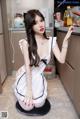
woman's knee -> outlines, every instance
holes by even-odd
[[[29,107],[26,103],[25,105],[25,102],[19,100],[19,103],[22,108],[27,111],[31,110],[35,107],[33,105],[29,105]]]
[[[39,103],[35,103],[35,107],[37,108],[42,107],[45,103],[45,99],[44,101]]]

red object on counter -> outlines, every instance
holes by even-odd
[[[46,67],[44,71],[47,72],[52,72],[52,68],[50,67]]]

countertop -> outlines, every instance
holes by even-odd
[[[25,32],[25,28],[16,28],[12,27],[14,28],[9,28],[9,31],[18,32]],[[74,27],[74,30],[72,34],[76,35],[80,35],[80,27]],[[61,27],[57,28],[57,31],[66,32],[67,32],[69,27]],[[45,29],[47,30],[45,31],[50,32],[54,30],[52,29],[54,28],[50,27]]]
[[[13,27],[8,29],[10,30],[8,31],[15,31],[13,32],[17,31],[20,31],[25,32],[25,28],[21,28]],[[53,30],[53,28],[51,27],[46,27],[47,32],[49,32]]]
[[[80,27],[74,27],[73,33],[72,34],[76,35],[80,35]],[[57,30],[63,32],[67,32],[69,27],[61,27],[57,28]]]

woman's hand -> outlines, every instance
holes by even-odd
[[[24,97],[24,100],[19,100],[19,103],[23,109],[29,111],[33,109],[34,107],[33,99],[32,99],[29,97]]]
[[[74,27],[74,26],[70,26],[65,38],[67,39],[65,40],[69,39],[69,36],[70,38],[72,31],[73,33]]]
[[[27,106],[33,105],[32,93],[32,89],[31,91],[30,86],[28,90],[26,93],[25,97],[23,101]]]
[[[34,106],[33,99],[30,97],[25,97],[23,101],[26,106],[30,107]]]

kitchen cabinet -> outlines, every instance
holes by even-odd
[[[12,57],[11,55],[12,58],[10,59],[12,59],[14,63],[13,62],[13,67],[12,71],[15,71],[19,69],[17,68],[20,68],[24,63],[24,61],[22,53],[19,46],[19,40],[26,38],[26,34],[25,31],[17,31],[13,30],[15,31],[10,31],[10,35],[8,36],[11,36],[10,39],[11,42],[9,43],[12,43],[11,47],[12,45],[11,49],[12,55],[11,53]],[[13,51],[13,49],[14,49],[14,50]],[[14,55],[13,56],[13,54],[14,54]]]
[[[2,18],[1,5],[1,0],[0,3],[0,94],[2,91],[2,84],[4,81],[7,75],[6,68],[5,54],[4,41],[4,36],[3,29],[2,25],[3,27],[2,22]]]
[[[80,52],[79,54],[80,50],[80,33],[76,33],[76,32],[77,31],[73,32],[69,40],[69,44],[67,53],[66,58],[66,60],[64,64],[60,64],[56,59],[56,68],[59,75],[62,83],[69,96],[73,103],[75,108],[79,115],[80,115]],[[60,50],[61,50],[62,43],[65,36],[66,35],[66,31],[62,30],[57,30],[57,40]]]
[[[1,81],[1,85],[4,81],[7,75],[6,68],[5,53],[4,46],[4,44],[3,35],[0,35],[0,75],[1,79],[0,83]]]
[[[2,89],[1,80],[1,75],[0,77],[0,93],[2,93]]]
[[[79,117],[80,115],[80,69],[76,70],[78,69],[75,70],[75,74],[74,87],[74,100],[75,106],[79,113]]]
[[[2,20],[1,9],[1,3],[0,5],[0,33],[4,32],[3,31],[2,26]]]

